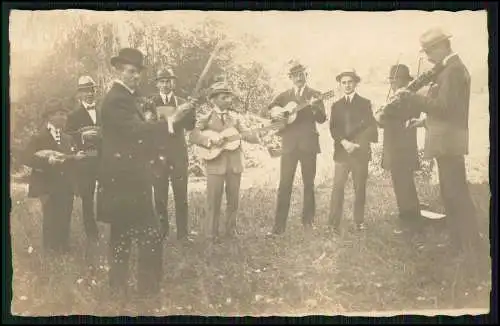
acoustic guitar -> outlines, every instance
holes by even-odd
[[[303,109],[310,106],[316,102],[328,99],[334,96],[334,90],[330,90],[330,91],[320,94],[318,98],[314,98],[304,103],[299,104],[294,101],[289,102],[285,107],[281,107],[277,106],[271,108],[271,112],[274,116],[274,114],[279,114],[284,113],[284,123],[282,128],[280,128],[280,131],[286,128],[286,126],[292,123],[296,120],[298,113]],[[272,120],[277,122],[277,119]]]
[[[222,152],[227,151],[233,151],[237,149],[241,146],[241,140],[247,135],[257,132],[264,131],[281,128],[283,125],[283,121],[278,121],[266,126],[250,130],[244,133],[240,133],[237,129],[233,127],[226,129],[220,133],[212,130],[208,130],[202,131],[202,135],[210,137],[219,136],[223,138],[223,142],[219,145],[214,144],[209,148],[201,146],[198,146],[198,155],[203,159],[208,161],[213,160],[220,156]]]

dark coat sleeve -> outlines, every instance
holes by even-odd
[[[338,107],[336,103],[333,103],[331,107],[330,122],[330,133],[333,139],[337,141],[341,141],[345,136],[344,131],[341,124],[342,122],[339,116],[338,111]]]
[[[325,103],[321,100],[314,103],[312,106],[314,114],[314,117],[317,123],[321,124],[325,122],[327,117],[326,116],[326,112],[324,104]],[[318,97],[322,94],[319,92],[315,92],[313,96]]]
[[[36,169],[45,169],[50,166],[47,159],[40,157],[35,155],[36,152],[43,149],[41,145],[42,143],[40,135],[35,135],[37,136],[32,137],[29,142],[22,154],[22,160],[23,164],[31,168]]]

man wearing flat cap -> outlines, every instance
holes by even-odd
[[[371,101],[357,94],[356,87],[361,80],[354,69],[344,69],[336,78],[344,94],[340,99],[333,103],[331,108],[330,127],[330,132],[334,142],[334,178],[330,204],[329,223],[335,233],[340,233],[340,227],[343,210],[345,185],[350,174],[352,173],[355,197],[353,214],[356,229],[361,230],[365,229],[364,217],[366,196],[366,186],[368,175],[368,165],[371,158],[371,143],[378,141],[377,125],[372,110]]]
[[[452,248],[459,252],[465,251],[472,252],[481,245],[475,209],[467,183],[464,157],[469,151],[469,130],[468,125],[471,84],[469,72],[458,55],[452,51],[450,39],[451,35],[438,28],[434,28],[425,32],[420,39],[422,50],[426,55],[429,62],[435,65],[442,65],[443,69],[438,74],[429,89],[428,96],[424,96],[403,89],[395,94],[403,101],[405,100],[415,103],[421,110],[427,114],[426,124],[426,134],[424,154],[426,158],[435,158],[438,166],[439,179],[442,199],[444,204],[447,217],[451,227]]]
[[[382,167],[386,170],[390,171],[394,191],[401,221],[406,225],[417,225],[422,221],[420,213],[420,206],[414,179],[414,173],[419,167],[417,140],[417,125],[415,122],[420,121],[420,109],[412,107],[412,103],[407,102],[405,103],[398,103],[399,107],[394,110],[396,114],[388,115],[386,111],[381,110],[377,112],[376,117],[379,126],[384,129],[383,146]],[[410,75],[409,68],[403,64],[391,66],[389,74],[389,81],[393,92],[406,87],[413,79]]]
[[[243,154],[240,146],[235,151],[224,151],[214,159],[206,161],[207,185],[207,205],[205,218],[202,223],[203,233],[215,243],[220,243],[222,240],[219,228],[221,201],[224,188],[225,189],[227,205],[224,232],[225,238],[232,238],[238,235],[237,224],[237,218],[239,202],[239,195],[241,176],[244,168],[243,161]],[[242,123],[239,114],[231,109],[234,93],[225,82],[216,82],[211,86],[208,97],[213,109],[205,116],[199,119],[194,129],[190,135],[190,141],[194,144],[207,148],[214,146],[221,145],[224,140],[219,134],[230,128],[234,128],[242,135],[242,139],[251,143],[260,143],[259,134],[249,132]],[[214,131],[214,135],[206,135],[205,131]]]
[[[166,123],[162,118],[158,121],[146,121],[143,111],[139,108],[137,92],[141,72],[143,71],[143,54],[134,48],[124,48],[111,61],[117,77],[108,93],[104,97],[101,108],[102,143],[99,176],[99,204],[98,220],[110,223],[110,241],[111,261],[109,275],[109,281],[112,292],[125,297],[128,281],[129,262],[132,238],[138,242],[137,288],[139,295],[157,295],[161,287],[162,265],[162,244],[159,220],[154,212],[152,161],[157,150],[154,146],[154,136],[166,129]]]
[[[167,235],[169,230],[169,222],[167,206],[169,186],[171,182],[174,196],[176,216],[177,236],[178,240],[184,240],[191,241],[188,237],[188,208],[187,195],[188,173],[188,155],[185,135],[185,131],[190,131],[195,127],[196,119],[195,110],[190,110],[182,119],[177,122],[173,123],[171,119],[167,119],[168,125],[168,132],[158,136],[160,145],[157,162],[159,166],[159,175],[155,181],[155,194],[156,208],[159,215],[163,228],[164,235]],[[177,77],[171,68],[163,68],[157,72],[155,80],[158,91],[150,100],[151,105],[146,110],[150,112],[154,120],[158,120],[158,115],[157,108],[168,106],[171,111],[177,110],[186,100],[176,95],[175,90]]]
[[[72,137],[65,133],[63,129],[68,112],[58,102],[50,103],[48,109],[43,115],[44,124],[41,130],[31,138],[24,153],[23,164],[33,169],[29,181],[28,197],[39,198],[41,203],[43,219],[42,224],[42,240],[44,252],[62,254],[70,252],[70,229],[74,198],[73,171],[74,159],[82,158],[76,155]],[[58,155],[41,155],[45,151],[52,151],[71,156],[66,158]]]
[[[100,137],[96,136],[91,139],[86,138],[81,129],[86,127],[100,127],[100,113],[99,115],[95,97],[96,93],[96,82],[89,76],[82,76],[78,79],[77,90],[77,105],[68,115],[65,129],[67,133],[73,136],[73,140],[76,146],[78,151],[94,150],[99,152],[100,142]],[[95,243],[98,239],[98,229],[94,214],[94,196],[97,178],[98,157],[89,157],[80,162],[76,169],[77,179],[77,190],[82,202],[82,207],[84,228],[88,242]]]
[[[295,120],[278,133],[282,139],[282,151],[280,167],[280,177],[274,226],[268,236],[278,235],[285,232],[295,174],[298,163],[300,162],[304,189],[303,198],[302,224],[307,229],[311,229],[313,224],[315,212],[315,199],[314,184],[316,173],[316,159],[320,151],[319,138],[316,123],[323,123],[327,120],[323,101],[318,100],[299,111]],[[265,115],[270,115],[272,119],[282,119],[286,117],[282,114],[277,114],[272,110],[276,107],[285,107],[288,103],[293,102],[300,104],[319,98],[320,92],[311,88],[307,84],[307,76],[304,65],[294,59],[288,63],[288,76],[292,83],[293,87],[279,94],[268,106]]]

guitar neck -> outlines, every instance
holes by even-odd
[[[281,121],[276,123],[270,124],[270,125],[258,128],[252,129],[243,133],[239,134],[231,135],[233,136],[229,136],[225,139],[228,141],[231,141],[238,140],[245,136],[249,135],[255,132],[264,131],[275,129],[282,125]]]
[[[306,103],[302,103],[296,106],[294,110],[293,109],[294,113],[296,113],[312,104],[313,103],[307,102]],[[321,101],[333,96],[333,92],[331,91],[330,91],[320,95],[316,100],[317,101]]]

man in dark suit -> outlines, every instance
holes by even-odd
[[[165,132],[166,123],[162,117],[156,122],[146,121],[143,112],[138,106],[137,90],[141,71],[144,69],[142,53],[135,49],[125,48],[119,51],[119,55],[111,59],[111,64],[116,70],[117,78],[103,100],[101,108],[102,143],[99,173],[99,202],[98,220],[110,223],[111,266],[109,273],[110,286],[115,293],[126,292],[128,276],[131,241],[136,238],[138,246],[137,286],[139,294],[159,294],[162,272],[162,245],[159,221],[154,212],[153,179],[151,163],[157,150],[154,146],[154,136],[160,132]]]
[[[368,176],[368,164],[371,158],[371,147],[370,143],[378,141],[377,127],[371,107],[372,102],[356,93],[356,86],[360,82],[360,78],[354,69],[345,69],[336,78],[343,90],[344,96],[334,103],[331,108],[330,127],[331,136],[334,140],[334,177],[329,216],[329,223],[336,233],[340,233],[340,224],[343,213],[344,191],[348,176],[352,172],[355,196],[354,203],[354,219],[357,230],[365,229],[364,217],[366,193],[366,184]]]
[[[414,179],[414,173],[419,167],[417,140],[417,129],[414,121],[420,119],[420,109],[411,106],[412,103],[407,102],[405,103],[398,103],[399,107],[394,109],[394,114],[388,115],[386,111],[382,110],[377,111],[376,118],[380,127],[384,129],[382,167],[386,170],[390,171],[394,191],[401,221],[413,224],[421,221],[420,206]],[[413,78],[410,75],[409,69],[406,65],[401,64],[390,67],[389,79],[393,92],[406,87]]]
[[[78,81],[78,103],[75,109],[68,114],[65,130],[68,134],[73,135],[73,140],[78,150],[92,150],[99,151],[100,140],[92,141],[86,140],[80,129],[86,127],[92,126],[96,127],[100,125],[100,114],[97,114],[95,99],[96,84],[90,76],[81,76]],[[98,157],[90,157],[79,162],[77,169],[77,190],[82,202],[83,222],[86,235],[88,242],[96,242],[98,238],[98,229],[94,214],[94,198],[97,176],[97,171]]]
[[[316,123],[323,123],[327,120],[323,101],[312,101],[311,105],[298,112],[295,122],[287,125],[280,133],[282,140],[282,152],[280,170],[280,180],[278,192],[276,213],[274,227],[268,236],[278,235],[285,232],[289,211],[293,182],[298,162],[300,162],[304,189],[302,223],[308,229],[312,227],[315,213],[315,205],[314,182],[316,174],[316,162],[317,154],[320,153],[319,138]],[[274,107],[285,107],[289,102],[303,103],[319,97],[320,93],[306,85],[307,76],[303,65],[293,59],[289,64],[289,77],[295,86],[279,94],[270,104],[267,108],[266,116],[269,112],[272,119],[282,119],[286,117]]]
[[[190,131],[195,127],[196,119],[195,111],[191,110],[185,117],[173,124],[169,124],[167,133],[160,135],[158,140],[160,148],[158,155],[159,175],[155,181],[155,194],[156,208],[166,236],[169,231],[168,204],[168,193],[171,182],[174,196],[176,215],[177,237],[180,240],[192,241],[188,238],[188,208],[187,195],[188,173],[188,155],[185,136],[185,131]],[[171,68],[158,71],[156,78],[156,83],[159,93],[153,96],[150,100],[151,105],[146,108],[155,120],[157,119],[157,107],[168,106],[173,110],[186,102],[186,100],[174,94],[177,78]],[[168,149],[166,145],[168,142]]]
[[[439,72],[434,81],[430,86],[428,96],[424,96],[404,90],[397,92],[395,96],[402,101],[411,101],[428,115],[425,122],[426,134],[424,154],[425,158],[435,158],[437,162],[441,194],[444,203],[447,219],[451,225],[451,233],[452,247],[458,252],[465,250],[473,253],[480,244],[480,240],[475,209],[467,183],[464,157],[469,151],[469,130],[468,126],[470,94],[470,74],[458,55],[452,51],[450,39],[451,35],[438,28],[433,28],[424,33],[420,39],[423,52],[427,55],[428,61],[436,65],[442,65],[443,69]]]
[[[61,131],[65,123],[67,111],[55,104],[44,115],[45,124],[41,131],[31,139],[23,155],[24,164],[32,169],[29,181],[28,197],[39,198],[42,206],[43,222],[42,231],[43,247],[47,252],[68,253],[70,249],[70,227],[74,196],[74,187],[72,175],[74,160],[80,158],[79,156],[64,158],[56,156],[42,154],[44,150],[50,150],[69,155],[75,154],[75,149],[70,136]]]

